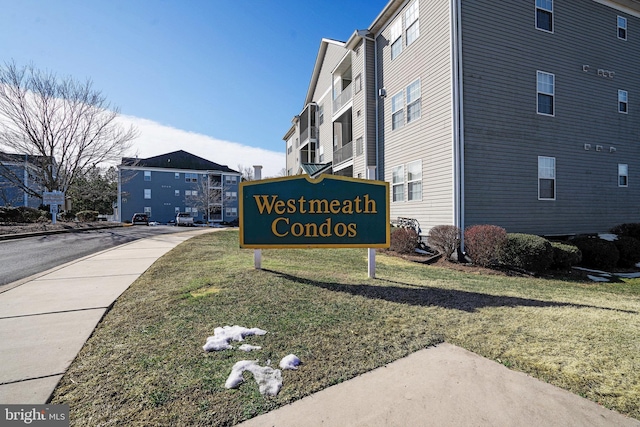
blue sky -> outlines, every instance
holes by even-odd
[[[187,135],[207,136],[212,153],[195,152],[217,162],[215,141],[226,141],[282,154],[282,164],[272,168],[284,168],[284,144],[282,137],[288,129],[292,117],[301,111],[320,42],[323,37],[345,41],[357,29],[367,28],[386,5],[387,0],[238,0],[232,1],[210,0],[22,0],[18,1],[0,0],[0,58],[3,62],[15,60],[18,65],[33,63],[36,67],[81,80],[91,78],[95,89],[101,90],[111,103],[119,107],[123,116],[145,120],[138,152],[142,157],[159,154],[152,150],[154,134],[146,129],[158,124],[157,132],[185,139],[174,148],[190,151]],[[239,155],[238,162],[228,161],[230,168],[249,160]],[[269,158],[270,163],[279,163],[278,157]],[[173,134],[168,129],[184,131]]]

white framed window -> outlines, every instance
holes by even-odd
[[[324,147],[321,145],[320,144],[318,152],[319,160],[320,163],[324,162]]]
[[[545,31],[549,32],[553,32],[553,0],[535,0],[536,12],[536,28]]]
[[[618,186],[621,187],[628,187],[628,165],[626,164],[618,164]]]
[[[323,124],[324,120],[324,104],[320,104],[322,105],[319,105],[317,110],[318,118],[318,123],[319,125]]]
[[[151,199],[151,189],[144,189],[144,199]]]
[[[196,190],[192,190],[191,192],[191,196],[196,197],[198,196],[198,191]]]
[[[401,18],[398,18],[395,23],[391,25],[390,32],[391,58],[392,60],[396,58],[402,51],[402,22]]]
[[[356,140],[356,156],[359,156],[363,154],[363,137],[358,137]]]
[[[400,202],[404,201],[404,165],[396,166],[392,171],[392,202]]]
[[[404,125],[404,93],[402,90],[391,98],[392,121],[392,130],[398,129]]]
[[[413,43],[419,36],[420,32],[419,27],[419,1],[415,0],[407,9],[405,12],[406,38],[406,45],[407,47]]]
[[[144,171],[144,181],[151,181],[151,171]]]
[[[554,116],[555,86],[555,78],[554,74],[541,71],[537,71],[537,113],[540,114]]]
[[[225,176],[225,184],[232,185],[236,184],[237,182],[237,176]]]
[[[225,194],[226,200],[233,201],[237,200],[237,192],[235,192],[227,191]]]
[[[619,39],[623,40],[627,40],[627,20],[626,18],[621,16],[617,16],[617,35]]]
[[[180,178],[180,174],[179,172],[175,172],[174,177],[176,178],[174,179],[178,179]]]
[[[150,218],[151,216],[151,207],[144,207],[144,213],[146,213]]]
[[[237,215],[237,208],[233,207],[229,207],[225,208],[225,216],[230,217],[236,217]]]
[[[362,89],[362,78],[361,74],[358,74],[355,78],[354,83],[355,87],[354,88],[354,93],[359,93]]]
[[[198,182],[198,174],[196,173],[185,173],[185,182],[189,182],[196,183]]]
[[[287,153],[290,154],[292,152],[293,140],[291,137],[287,142]]]
[[[628,92],[624,90],[618,90],[618,112],[626,114],[627,112],[628,114]]]
[[[407,123],[408,123],[417,119],[420,118],[421,112],[421,88],[420,79],[418,79],[411,83],[407,88]]]
[[[191,210],[191,216],[193,217],[197,217],[199,213],[197,208],[196,207],[192,207]]]
[[[556,161],[555,157],[538,156],[538,200],[556,200]]]
[[[175,213],[179,213],[180,211],[180,207],[175,207],[174,210]]]
[[[408,197],[408,201],[418,201],[422,200],[422,160],[418,160],[407,164],[407,175]]]
[[[174,195],[177,197],[181,196],[180,195],[180,190],[174,190]]]
[[[191,196],[191,190],[185,190],[185,196]]]

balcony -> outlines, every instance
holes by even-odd
[[[342,92],[333,100],[333,110],[334,114],[338,112],[341,108],[351,101],[353,94],[352,89],[352,85],[350,84],[344,88]]]
[[[350,160],[353,156],[353,143],[349,142],[333,152],[333,164],[336,165],[345,161]]]
[[[318,127],[312,126],[310,127],[305,128],[307,129],[302,130],[300,138],[301,142],[300,146],[304,146],[308,141],[315,142],[317,141],[318,135]]]

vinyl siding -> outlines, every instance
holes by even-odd
[[[365,156],[363,151],[363,154],[357,155],[357,151],[356,142],[358,138],[362,138],[364,150],[365,128],[365,121],[366,113],[365,109],[366,97],[365,74],[365,64],[364,62],[365,52],[363,43],[361,43],[355,50],[351,52],[352,66],[352,73],[353,79],[352,83],[354,91],[353,94],[352,113],[353,125],[353,155],[354,161],[353,176],[357,178],[360,173],[362,178],[366,178]],[[362,88],[357,94],[355,91],[356,76],[360,75]]]
[[[424,233],[437,224],[453,224],[453,176],[452,117],[450,41],[450,17],[449,2],[440,0],[420,0],[420,36],[410,46],[406,46],[406,28],[403,22],[403,52],[391,61],[389,41],[390,31],[389,25],[377,38],[378,52],[378,72],[379,86],[385,88],[387,97],[379,99],[379,122],[381,127],[379,137],[380,158],[385,180],[392,183],[392,169],[400,165],[405,165],[405,201],[408,193],[406,182],[406,164],[418,160],[422,160],[422,201],[391,202],[391,219],[399,216],[417,218]],[[406,87],[419,77],[421,84],[421,118],[406,124]],[[392,131],[391,103],[393,95],[404,90],[405,103],[404,107],[405,125]],[[405,6],[391,22],[404,18]]]
[[[636,71],[640,65],[639,34],[632,35],[640,29],[639,19],[590,0],[554,1],[554,33],[535,30],[534,1],[508,2],[497,8],[488,0],[462,0],[464,96],[465,173],[465,225],[488,223],[501,226],[512,232],[525,232],[545,235],[585,233],[604,231],[621,222],[637,222],[640,187],[639,182],[640,128],[640,84]],[[536,114],[536,74],[537,70],[555,74],[555,117]],[[556,201],[538,200],[538,156],[556,157]],[[616,18],[619,14],[628,18],[629,37],[627,41],[617,40]],[[629,188],[619,188],[617,182],[617,163],[629,164]],[[617,89],[627,90],[629,94],[629,114],[617,113]],[[597,76],[597,69],[615,71],[614,79]],[[591,144],[591,150],[584,150],[584,143]],[[603,147],[601,152],[594,151],[597,144]],[[589,71],[583,71],[583,65],[589,65]]]

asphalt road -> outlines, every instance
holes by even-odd
[[[156,235],[185,231],[185,228],[170,226],[132,226],[81,232],[67,233],[33,237],[12,240],[0,241],[0,291],[2,291],[2,286],[96,252],[139,239]]]

